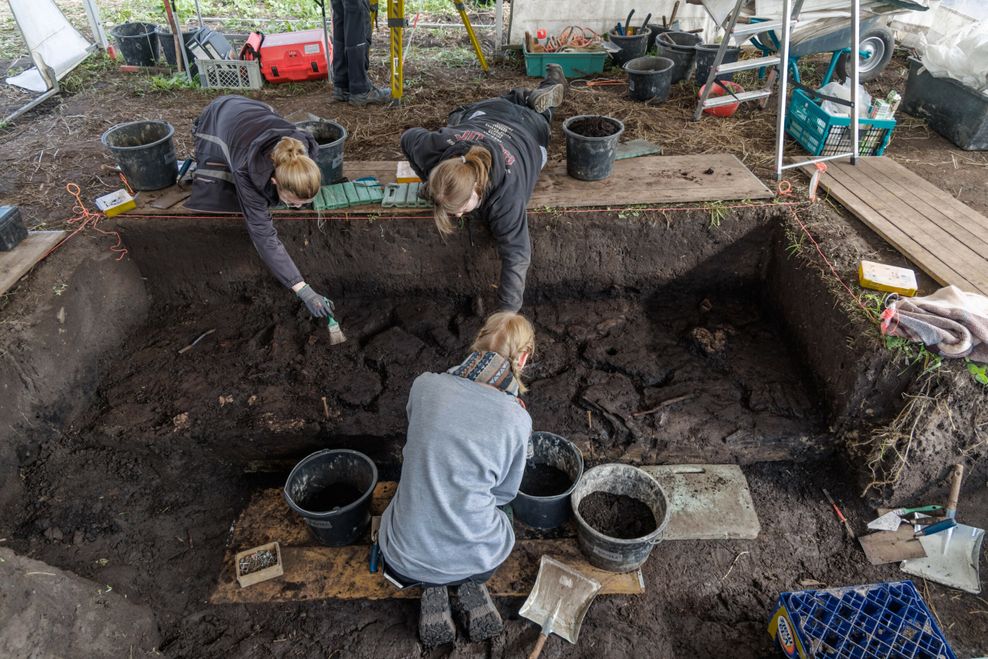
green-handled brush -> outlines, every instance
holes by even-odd
[[[329,334],[330,345],[337,345],[346,341],[346,338],[339,324],[333,315],[328,315],[328,322],[327,326]]]

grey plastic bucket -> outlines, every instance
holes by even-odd
[[[695,48],[696,53],[695,58],[696,67],[695,74],[695,81],[698,86],[707,84],[711,66],[715,60],[720,47],[720,44],[697,44]],[[726,50],[722,64],[725,64],[737,62],[740,54],[740,47],[730,46]],[[733,73],[717,75],[716,80],[728,80],[733,81]]]
[[[671,59],[674,63],[671,75],[671,83],[676,83],[686,78],[690,73],[696,54],[695,45],[701,42],[701,38],[697,35],[689,33],[673,31],[668,31],[658,34],[656,41],[658,55]]]
[[[320,146],[316,160],[322,174],[322,184],[327,185],[335,183],[343,178],[344,148],[348,133],[342,125],[330,120],[321,119],[313,121],[306,121],[295,124],[297,127],[313,135]]]
[[[304,518],[315,538],[321,543],[328,546],[342,546],[356,543],[366,534],[370,523],[370,504],[372,495],[378,481],[377,467],[370,458],[362,453],[347,449],[324,449],[306,457],[293,468],[284,486],[283,495],[289,507]],[[304,507],[306,499],[330,486],[339,484],[349,485],[360,492],[359,498],[350,503],[332,510],[310,510]]]
[[[578,115],[563,121],[563,131],[566,137],[567,155],[567,172],[570,176],[579,180],[592,181],[605,179],[611,174],[617,145],[624,128],[623,123],[615,118],[599,115]],[[588,136],[574,130],[582,121],[590,121],[599,119],[614,126],[614,133],[604,136]]]
[[[571,504],[577,527],[579,546],[590,563],[596,567],[613,572],[627,572],[638,568],[646,561],[654,546],[661,541],[668,519],[668,500],[660,484],[645,471],[627,464],[604,464],[586,471],[571,495]],[[628,496],[643,502],[650,507],[657,523],[657,529],[639,538],[623,539],[606,536],[590,526],[578,512],[581,501],[593,492],[602,492]]]
[[[534,496],[520,491],[511,504],[515,517],[529,526],[544,530],[553,529],[565,523],[571,515],[570,496],[582,476],[584,464],[581,452],[572,442],[558,435],[540,430],[532,434],[533,455],[527,463],[549,465],[567,474],[571,481],[571,485],[565,492],[550,496]]]
[[[608,38],[613,44],[621,48],[621,50],[610,54],[616,64],[623,65],[631,60],[642,56],[645,54],[651,34],[650,30],[629,36],[622,36],[613,31],[609,33]]]
[[[149,23],[134,22],[122,24],[111,29],[111,34],[127,64],[138,66],[153,66],[157,60],[159,43],[157,33],[157,26]]]
[[[665,101],[668,97],[670,92],[672,71],[674,63],[671,59],[663,57],[641,57],[629,61],[624,67],[629,77],[629,94],[633,99],[643,101]]]
[[[134,190],[155,190],[171,186],[177,181],[177,159],[173,140],[174,128],[167,122],[154,120],[123,123],[112,127],[102,135],[101,141],[114,156],[119,167]]]

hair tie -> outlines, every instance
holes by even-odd
[[[461,155],[460,157],[463,164],[466,164],[466,159],[464,155]]]

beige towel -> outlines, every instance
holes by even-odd
[[[973,361],[988,362],[988,297],[963,291],[955,286],[947,286],[928,296],[912,298],[892,297],[888,302],[882,325],[883,333],[923,342],[944,357],[953,358],[969,358]]]

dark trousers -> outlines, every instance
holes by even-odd
[[[411,587],[420,586],[424,589],[435,587],[449,587],[458,586],[468,582],[482,584],[487,582],[495,572],[497,568],[490,570],[490,571],[445,584],[433,584],[415,580],[399,573],[393,569],[392,570],[385,561],[384,566],[384,573],[399,584],[402,589]]]
[[[333,83],[336,88],[352,94],[362,94],[371,90],[372,84],[368,74],[371,38],[370,6],[368,0],[332,0],[333,54],[332,71]]]
[[[500,97],[514,104],[525,108],[529,110],[533,113],[542,117],[546,120],[547,124],[551,124],[552,118],[552,108],[548,109],[544,112],[540,113],[536,113],[529,107],[528,100],[534,90],[526,88],[514,88]],[[482,104],[486,101],[481,101],[477,104],[459,107],[448,114],[447,126],[454,127],[458,125],[467,116],[469,111],[475,109],[474,105]],[[556,83],[545,77],[536,88],[541,88],[553,85]]]

